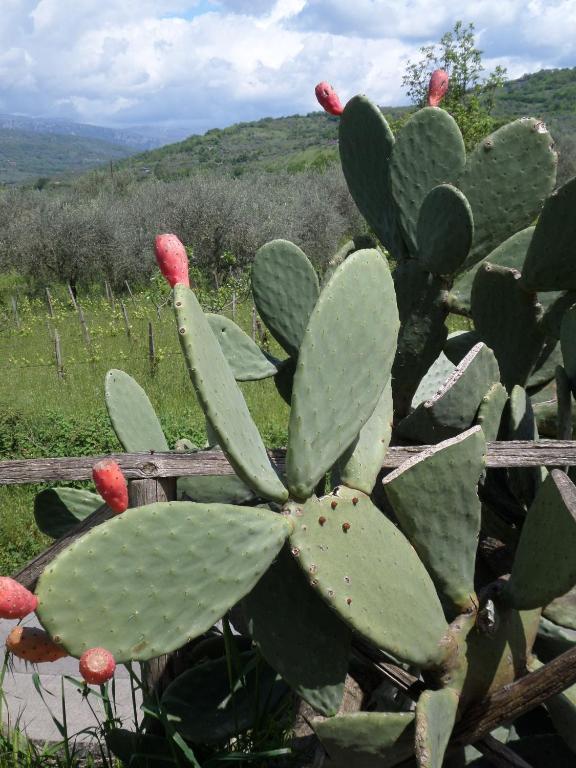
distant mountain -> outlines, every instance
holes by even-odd
[[[51,177],[65,173],[86,171],[106,162],[120,160],[137,151],[126,146],[118,146],[100,139],[26,131],[15,129],[0,128],[0,183],[11,184]]]
[[[8,114],[0,114],[0,129],[33,133],[50,134],[100,140],[118,146],[125,146],[131,149],[142,151],[161,146],[167,142],[161,130],[156,132],[149,128],[145,127],[140,131],[123,130],[57,119],[37,118]],[[173,141],[176,137],[170,135],[167,141]]]

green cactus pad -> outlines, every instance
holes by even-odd
[[[523,610],[545,606],[554,599],[566,593],[576,584],[576,488],[569,478],[559,470],[553,470],[545,479],[529,511],[521,533],[510,578],[505,587],[504,594],[514,607]]]
[[[280,368],[274,379],[275,386],[278,393],[287,404],[290,405],[291,401],[296,364],[296,360],[289,358],[287,360]]]
[[[431,398],[439,391],[447,379],[451,376],[457,366],[442,352],[432,365],[420,383],[412,401],[412,407],[415,408],[422,402]]]
[[[355,488],[368,494],[371,493],[379,473],[391,439],[393,415],[392,394],[390,380],[384,389],[373,413],[361,430],[357,440],[349,450],[341,463],[340,476],[341,483],[351,488]]]
[[[539,624],[537,637],[535,646],[535,650],[539,658],[546,662],[571,649],[576,646],[576,630],[562,626],[542,617]]]
[[[558,440],[571,440],[572,436],[572,396],[570,382],[563,367],[559,365],[556,370],[556,376],[555,376],[558,407],[557,436]]]
[[[295,527],[290,539],[291,552],[316,591],[353,629],[375,645],[396,657],[423,668],[434,666],[440,662],[445,652],[439,643],[447,627],[435,588],[425,568],[407,539],[371,502],[363,493],[340,486],[330,495],[320,499],[312,498],[302,506],[291,502],[288,506]]]
[[[454,365],[458,365],[461,361],[470,351],[475,345],[482,341],[476,331],[456,331],[448,335],[445,343],[443,352]]]
[[[512,388],[509,400],[509,407],[507,411],[508,419],[505,438],[509,440],[520,440],[531,441],[538,440],[538,431],[530,398],[525,389],[517,385]],[[508,482],[510,489],[519,501],[527,507],[532,503],[545,474],[545,469],[538,467],[510,467],[508,471]]]
[[[415,740],[418,768],[442,768],[445,753],[455,721],[460,698],[455,690],[448,688],[437,690],[427,690],[422,693],[418,700],[416,708],[416,736]]]
[[[494,601],[493,605],[495,622],[491,630],[485,631],[478,621],[466,637],[466,651],[467,667],[460,704],[463,711],[470,702],[481,700],[493,692],[500,689],[516,680],[520,670],[524,671],[538,629],[540,610],[520,612],[502,605],[502,600]]]
[[[234,475],[210,476],[196,476],[182,477],[177,480],[177,498],[202,503],[244,504],[257,498],[253,491]]]
[[[390,166],[390,178],[392,193],[398,209],[398,219],[410,251],[417,254],[417,225],[420,208],[426,196],[436,186],[445,183],[454,183],[464,169],[466,160],[464,141],[456,122],[446,111],[435,107],[426,107],[415,112],[405,124],[399,133],[392,151]]]
[[[319,295],[319,284],[315,270],[307,257],[300,248],[287,240],[274,240],[261,247],[257,252],[252,265],[251,277],[253,297],[257,310],[273,336],[291,357],[297,357],[304,332]]]
[[[255,342],[234,322],[225,316],[207,313],[206,317],[220,345],[226,359],[237,381],[244,381],[259,380],[273,376],[277,373],[278,367],[272,360],[263,353]]]
[[[389,165],[394,143],[394,136],[386,120],[377,106],[364,96],[355,96],[347,102],[339,123],[339,149],[342,167],[350,193],[359,210],[384,246],[398,258],[403,257],[405,248],[396,221],[396,212],[390,188]]]
[[[157,416],[149,399],[142,387],[128,374],[118,369],[113,369],[107,372],[105,379],[105,401],[112,426],[124,450],[128,452],[163,451],[168,451],[169,447]]]
[[[543,203],[554,187],[556,172],[557,157],[552,147],[552,140],[543,123],[531,118],[522,118],[500,128],[482,141],[468,157],[464,171],[455,185],[466,195],[473,212],[475,228],[474,240],[466,265],[470,266],[487,256],[498,244],[532,223],[538,214]],[[517,168],[522,168],[522,177],[519,184]]]
[[[571,385],[572,391],[576,395],[576,304],[564,314],[561,326],[560,337],[560,342],[564,368]]]
[[[543,328],[546,334],[554,339],[559,340],[561,333],[561,324],[566,313],[576,302],[576,291],[568,291],[566,292],[544,292],[539,294],[539,300],[542,304],[544,309],[544,315],[542,319]]]
[[[522,271],[522,281],[527,291],[555,291],[576,290],[576,263],[574,257],[574,244],[576,240],[576,219],[574,215],[576,208],[576,178],[573,178],[548,197],[540,214]]]
[[[543,616],[553,622],[564,627],[576,631],[576,588],[572,588],[570,591],[554,600],[545,607],[543,611]]]
[[[423,200],[418,216],[417,227],[418,258],[424,268],[437,275],[450,275],[456,272],[466,259],[472,242],[474,226],[472,212],[469,204],[462,192],[450,184],[441,184],[430,191]]]
[[[255,508],[220,505],[202,505],[189,502],[167,502],[132,508],[90,531],[72,544],[47,566],[38,583],[39,619],[53,638],[57,637],[71,655],[79,657],[87,648],[106,647],[118,661],[150,659],[178,648],[209,629],[228,609],[249,592],[277,555],[291,527],[289,520],[271,512]]]
[[[312,314],[302,342],[295,375],[292,395],[286,467],[288,485],[293,498],[304,499],[310,496],[318,482],[355,439],[374,410],[389,376],[395,352],[399,324],[393,285],[386,260],[378,250],[362,250],[356,252],[343,262],[323,290]]]
[[[440,390],[430,399],[422,403],[407,417],[401,421],[398,427],[398,433],[401,437],[427,444],[434,444],[455,436],[471,426],[481,401],[487,391],[499,378],[498,366],[493,353],[485,344],[481,343],[475,346],[462,360]]]
[[[520,273],[514,269],[483,263],[477,272],[472,289],[471,300],[471,311],[475,326],[482,339],[494,352],[498,361],[502,382],[509,391],[515,384],[525,385],[538,358],[545,340],[540,324],[542,309],[535,294],[526,293],[522,288],[520,282]],[[506,333],[502,332],[503,327],[507,329]]]
[[[34,500],[34,517],[39,530],[43,533],[53,538],[59,538],[67,534],[85,518],[103,506],[103,501],[100,495],[81,489],[63,487],[46,489],[37,494]]]
[[[481,516],[481,508],[476,486],[485,467],[486,442],[481,428],[477,426],[456,437],[429,448],[410,459],[384,478],[383,483],[388,498],[403,531],[414,547],[432,578],[442,598],[446,599],[452,613],[456,615],[474,607],[476,603],[474,584],[475,563]]]
[[[183,673],[169,685],[162,697],[161,704],[179,734],[190,741],[202,744],[219,744],[255,726],[266,714],[275,709],[288,692],[288,688],[277,676],[274,670],[257,658],[253,652],[246,652],[238,655],[240,677],[231,693],[227,658],[206,661]]]
[[[544,343],[539,356],[531,372],[525,387],[532,392],[541,389],[554,379],[555,375],[556,369],[563,362],[561,350],[559,342],[553,338],[547,338]],[[544,326],[542,325],[542,329],[544,332]]]
[[[357,712],[322,721],[316,720],[312,722],[316,734],[330,757],[330,766],[336,768],[392,768],[410,757],[414,750],[414,712]]]
[[[529,245],[534,232],[535,226],[531,226],[516,233],[495,247],[482,261],[470,266],[456,278],[451,289],[451,294],[461,307],[470,310],[470,298],[473,282],[480,265],[486,261],[494,265],[513,268],[521,272]]]
[[[172,748],[168,739],[118,728],[114,728],[105,735],[107,747],[123,764],[132,768],[177,768],[177,763],[174,758]]]
[[[394,282],[401,325],[398,339],[397,354],[393,362],[392,377],[394,408],[397,418],[406,415],[409,411],[412,400],[421,380],[442,351],[447,335],[446,318],[449,310],[444,299],[445,285],[442,279],[423,270],[417,259],[411,259],[400,264],[394,272]]]
[[[488,391],[481,401],[475,421],[482,429],[487,442],[497,441],[503,412],[508,399],[508,394],[505,388],[500,382],[496,382]]]
[[[239,477],[259,495],[265,498],[281,502],[287,498],[287,492],[270,463],[261,437],[252,419],[243,396],[226,361],[220,346],[193,292],[184,285],[178,284],[174,288],[174,303],[180,341],[192,382],[206,416],[218,438],[218,442]]]
[[[349,661],[351,630],[330,610],[309,585],[306,578],[294,561],[289,550],[284,548],[276,561],[244,600],[243,607],[250,634],[266,660],[300,696],[323,715],[331,716],[336,714],[341,704]],[[305,638],[305,651],[303,651],[303,638]]]

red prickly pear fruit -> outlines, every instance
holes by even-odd
[[[87,683],[92,684],[103,684],[113,677],[116,665],[113,655],[107,650],[103,648],[93,648],[84,652],[80,658],[79,667],[80,674]]]
[[[177,284],[190,285],[188,271],[188,257],[184,246],[175,234],[161,234],[156,237],[155,242],[155,254],[158,265],[162,273],[172,288]]]
[[[58,644],[50,637],[48,633],[41,629],[36,627],[28,627],[18,626],[13,628],[6,640],[6,648],[15,656],[28,662],[35,663],[53,662],[68,655],[64,648]]]
[[[427,105],[435,107],[439,106],[448,89],[449,83],[449,78],[448,74],[445,70],[439,69],[433,72],[430,78],[428,90]]]
[[[117,514],[125,511],[128,507],[128,493],[127,482],[118,464],[113,459],[104,459],[93,466],[92,475],[97,490],[111,510]]]
[[[25,617],[36,610],[38,603],[37,597],[31,592],[18,582],[8,577],[0,577],[0,618],[7,619],[20,619]]]
[[[316,98],[327,113],[337,116],[343,114],[343,108],[338,96],[333,88],[329,83],[322,81],[316,85],[315,90]]]

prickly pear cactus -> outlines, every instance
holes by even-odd
[[[534,668],[533,645],[549,658],[576,641],[576,488],[565,472],[540,468],[496,470],[486,466],[487,443],[496,439],[538,439],[537,406],[530,398],[553,380],[558,382],[562,435],[570,430],[576,374],[571,293],[576,287],[576,266],[570,251],[576,239],[576,219],[567,213],[575,195],[572,181],[553,195],[556,160],[548,130],[537,120],[520,119],[488,136],[467,158],[456,122],[437,105],[419,110],[395,138],[378,107],[359,95],[339,109],[341,162],[351,194],[383,248],[348,242],[334,257],[322,282],[300,247],[280,239],[262,246],[252,266],[252,292],[259,314],[287,356],[272,359],[229,319],[205,315],[188,282],[171,274],[177,331],[193,388],[208,421],[210,446],[220,446],[236,475],[179,479],[179,501],[130,509],[79,538],[51,563],[37,584],[38,616],[52,638],[74,656],[101,645],[119,661],[146,661],[195,641],[188,669],[168,687],[161,702],[181,740],[192,746],[233,737],[229,704],[238,701],[237,729],[251,729],[263,686],[277,705],[288,687],[318,713],[311,723],[333,766],[392,767],[413,756],[419,768],[441,768],[453,729],[468,706]],[[408,666],[419,680],[410,690],[417,702],[412,710],[340,712],[348,678],[366,664],[372,653]],[[129,375],[112,370],[106,380],[106,400],[112,423],[126,450],[168,450],[166,439],[147,396]],[[250,381],[271,377],[290,408],[286,466],[272,463],[236,381]],[[574,751],[575,698],[570,690],[548,707],[559,733]],[[389,444],[423,444],[425,448],[381,479],[380,472]],[[53,530],[67,529],[91,501],[63,497],[67,513],[55,515]],[[449,338],[446,320],[451,312],[469,315],[469,331]],[[251,647],[231,655],[228,614]],[[39,517],[48,531],[51,508],[41,499]],[[224,619],[225,638],[210,633],[217,620]],[[195,698],[200,684],[206,692],[207,712]],[[322,87],[319,93],[332,110],[333,91]],[[123,755],[131,742],[123,733],[116,740]],[[328,472],[337,480],[327,494],[322,489]],[[214,730],[202,737],[199,718]],[[370,691],[364,690],[363,710],[369,709]],[[180,440],[177,450],[197,450]],[[397,265],[391,275],[388,254]]]

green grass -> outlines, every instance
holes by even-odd
[[[3,375],[0,379],[0,459],[87,455],[122,450],[109,424],[105,407],[103,385],[105,373],[111,368],[121,368],[137,379],[147,392],[158,414],[171,445],[179,438],[185,437],[202,444],[206,438],[204,418],[191,385],[175,331],[172,307],[164,305],[158,314],[151,298],[142,295],[127,303],[131,332],[128,339],[120,306],[113,310],[104,299],[83,299],[82,303],[92,342],[90,348],[85,345],[77,313],[70,306],[63,294],[55,298],[56,318],[50,321],[44,301],[20,299],[19,306],[21,328],[17,327],[8,309],[0,338],[0,357],[4,362]],[[31,509],[34,497],[43,486],[0,486],[0,573],[9,574],[48,545],[49,541],[36,530]],[[250,410],[266,443],[270,446],[286,445],[288,408],[276,392],[272,380],[241,384]],[[54,343],[50,326],[58,331],[61,340],[65,378],[59,380],[54,359]],[[157,359],[156,369],[152,371],[148,355],[148,321],[153,322]],[[251,306],[240,305],[237,320],[249,333],[251,328]],[[273,341],[271,351],[282,354]]]

